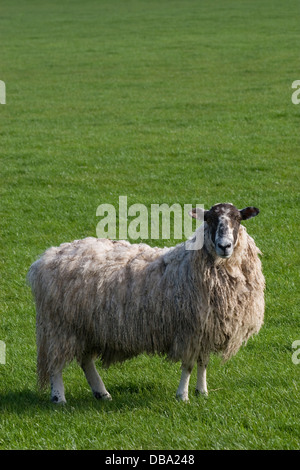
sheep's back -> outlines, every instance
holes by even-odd
[[[95,321],[101,322],[101,311],[111,312],[112,322],[120,316],[120,312],[140,288],[145,276],[144,271],[151,263],[160,257],[164,250],[159,248],[152,248],[145,244],[132,245],[126,241],[114,241],[106,239],[98,239],[90,237],[85,239],[63,244],[58,247],[51,247],[31,266],[28,277],[35,299],[38,317],[42,317],[48,322],[59,324],[63,318],[78,330],[95,328]],[[109,321],[109,313],[105,318],[106,323],[105,330]]]

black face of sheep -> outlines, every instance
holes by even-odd
[[[239,211],[233,204],[224,203],[213,205],[210,210],[192,209],[190,215],[195,218],[204,220],[207,224],[209,237],[214,247],[215,252],[217,256],[225,259],[230,258],[233,252],[237,241],[240,223],[242,221],[254,217],[259,214],[259,209],[252,207],[248,207]]]

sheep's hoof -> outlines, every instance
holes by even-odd
[[[51,397],[51,402],[58,405],[64,405],[66,404],[66,400],[65,398],[61,398],[56,395],[55,395]]]
[[[112,399],[111,395],[108,392],[103,394],[104,393],[97,392],[93,392],[94,397],[98,400],[106,400],[111,401]]]
[[[188,395],[184,394],[176,394],[176,398],[178,401],[189,402],[189,398]]]
[[[195,392],[196,396],[201,396],[208,397],[208,391],[206,390],[200,390],[196,389]]]

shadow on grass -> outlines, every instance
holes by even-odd
[[[35,409],[48,408],[47,403],[41,393],[36,392],[28,389],[25,389],[20,391],[11,391],[5,394],[0,394],[0,412],[4,412],[23,413],[27,410],[31,409]]]
[[[133,382],[120,385],[116,385],[109,388],[112,397],[112,401],[100,400],[96,400],[89,389],[81,389],[76,391],[76,393],[71,390],[66,392],[67,403],[64,405],[57,405],[50,402],[50,391],[38,391],[27,389],[19,391],[11,391],[5,394],[0,394],[0,413],[6,412],[11,413],[22,414],[32,412],[55,410],[74,411],[76,410],[81,411],[94,409],[103,412],[110,412],[141,408],[145,408],[155,401],[159,401],[161,393],[156,383],[144,383],[140,386]]]

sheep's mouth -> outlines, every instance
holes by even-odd
[[[226,251],[218,249],[218,247],[216,247],[216,255],[220,258],[224,259],[228,259],[232,256],[233,252],[233,250],[229,249],[231,250],[224,250]]]
[[[218,256],[219,257],[223,259],[229,259],[231,257],[232,253],[231,253],[227,255],[222,254],[221,256],[221,254],[217,254]]]
[[[221,240],[217,240],[215,244],[215,248],[216,254],[217,256],[223,259],[227,259],[230,258],[233,253],[233,243],[229,240],[224,240],[226,241]]]

